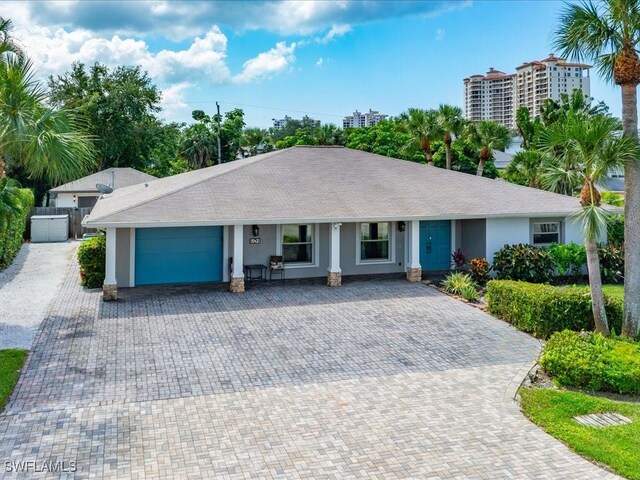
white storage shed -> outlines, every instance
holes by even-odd
[[[35,215],[31,217],[31,241],[35,243],[50,242],[62,242],[68,240],[69,219],[68,215]]]

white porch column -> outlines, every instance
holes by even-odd
[[[420,263],[420,224],[419,220],[413,220],[410,225],[409,246],[409,263],[407,268],[406,277],[408,281],[414,282],[418,282],[422,280],[422,271]]]
[[[106,301],[117,300],[116,260],[116,228],[106,228],[106,247],[105,270],[105,279],[103,285],[103,300]]]
[[[233,249],[233,260],[231,277],[230,282],[230,291],[236,293],[241,293],[245,291],[243,264],[243,248],[244,242],[243,225],[233,225],[234,232]]]
[[[332,223],[331,226],[330,259],[330,265],[328,271],[327,285],[333,287],[337,287],[341,285],[340,249],[340,233],[341,223]]]

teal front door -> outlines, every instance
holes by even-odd
[[[442,221],[420,221],[420,263],[423,271],[448,270],[451,268],[451,222],[447,220]]]
[[[222,281],[223,227],[178,227],[174,228],[146,228],[136,229],[135,240],[135,285],[170,284]]]

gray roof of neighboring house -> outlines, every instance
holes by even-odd
[[[612,192],[624,192],[625,190],[624,181],[624,177],[608,177],[599,182],[598,187],[605,190]]]
[[[580,206],[576,198],[439,168],[341,147],[293,147],[153,181],[149,183],[120,189],[100,198],[84,224],[104,227],[158,225],[220,225],[238,223],[293,223],[298,220],[320,222],[362,220],[479,218],[503,216],[562,216],[573,212]]]
[[[156,180],[156,177],[129,167],[122,168],[110,168],[81,178],[51,189],[50,193],[98,192],[95,185],[99,183],[111,186],[114,189],[126,187],[153,180]]]
[[[503,169],[507,168],[509,164],[513,161],[514,155],[504,152],[497,150],[493,150],[493,156],[495,165],[497,169]]]

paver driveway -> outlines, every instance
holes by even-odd
[[[507,395],[540,351],[538,342],[479,311],[440,294],[423,285],[394,280],[352,282],[337,290],[318,285],[283,285],[253,290],[242,295],[195,289],[129,291],[119,303],[101,304],[99,292],[83,292],[77,285],[77,272],[71,267],[59,297],[40,330],[26,370],[0,422],[0,461],[23,460],[77,462],[76,478],[436,478],[603,478],[610,475],[575,455],[527,421]]]

